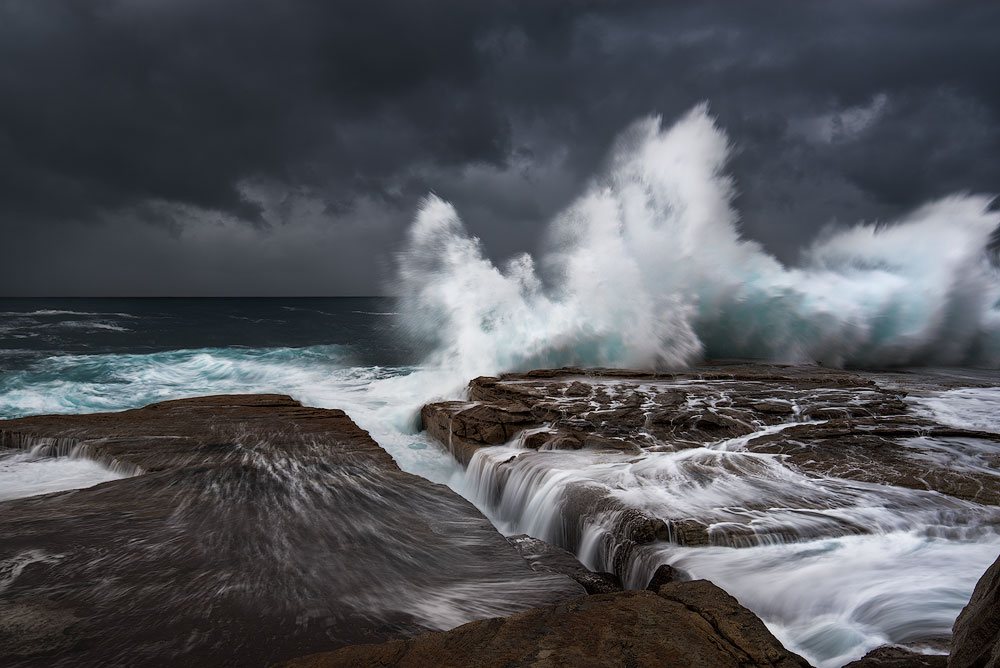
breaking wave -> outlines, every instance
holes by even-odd
[[[550,251],[537,260],[524,253],[499,268],[486,257],[478,239],[469,235],[452,205],[433,195],[425,199],[409,232],[408,246],[399,258],[399,287],[410,329],[438,344],[432,363],[452,368],[462,378],[505,370],[572,364],[626,367],[679,367],[703,358],[752,358],[842,366],[937,365],[998,365],[1000,361],[1000,276],[987,248],[1000,216],[989,210],[990,197],[955,195],[926,205],[898,220],[831,231],[803,252],[799,266],[785,266],[758,244],[742,238],[733,201],[736,187],[725,171],[731,144],[702,104],[666,129],[658,116],[637,122],[620,137],[603,174],[549,225]]]

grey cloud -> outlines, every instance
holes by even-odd
[[[0,292],[8,294],[112,293],[165,294],[355,294],[381,291],[393,252],[419,198],[431,190],[451,200],[496,258],[537,247],[545,221],[566,204],[598,168],[615,134],[637,117],[659,112],[667,121],[705,99],[734,141],[732,165],[745,232],[789,262],[827,224],[891,218],[923,201],[957,190],[1000,191],[1000,91],[995,84],[995,63],[1000,61],[1000,6],[986,2],[730,2],[708,3],[367,2],[353,3],[244,1],[0,0],[0,233],[11,252],[0,266]]]

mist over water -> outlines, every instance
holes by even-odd
[[[408,248],[400,255],[400,287],[409,328],[439,342],[432,364],[453,367],[461,378],[504,370],[558,366],[681,367],[702,358],[750,358],[844,366],[935,365],[997,365],[1000,360],[1000,275],[986,248],[1000,221],[1000,213],[989,211],[990,197],[957,195],[928,204],[898,220],[833,229],[803,252],[799,266],[784,266],[756,243],[742,238],[733,201],[737,186],[725,173],[731,144],[702,104],[667,129],[657,116],[637,122],[620,137],[603,174],[549,226],[550,251],[538,259],[522,254],[499,268],[487,258],[478,240],[467,233],[455,208],[433,195],[425,200],[410,231]]]

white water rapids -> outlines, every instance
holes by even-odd
[[[78,489],[121,478],[124,474],[118,473],[95,461],[83,458],[45,456],[29,451],[0,450],[0,501],[72,489]]]

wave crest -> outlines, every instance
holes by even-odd
[[[465,377],[540,366],[681,367],[705,357],[750,358],[844,366],[963,364],[997,366],[1000,361],[1000,276],[986,249],[1000,221],[987,196],[955,195],[927,205],[891,223],[863,223],[827,234],[804,252],[799,266],[786,266],[739,233],[733,182],[725,171],[731,144],[703,103],[666,129],[658,116],[638,121],[619,137],[605,171],[548,227],[552,250],[536,260],[525,253],[498,268],[486,256],[478,239],[468,234],[453,206],[432,194],[422,202],[399,261],[399,285],[410,330],[437,343],[431,362],[451,368]]]

